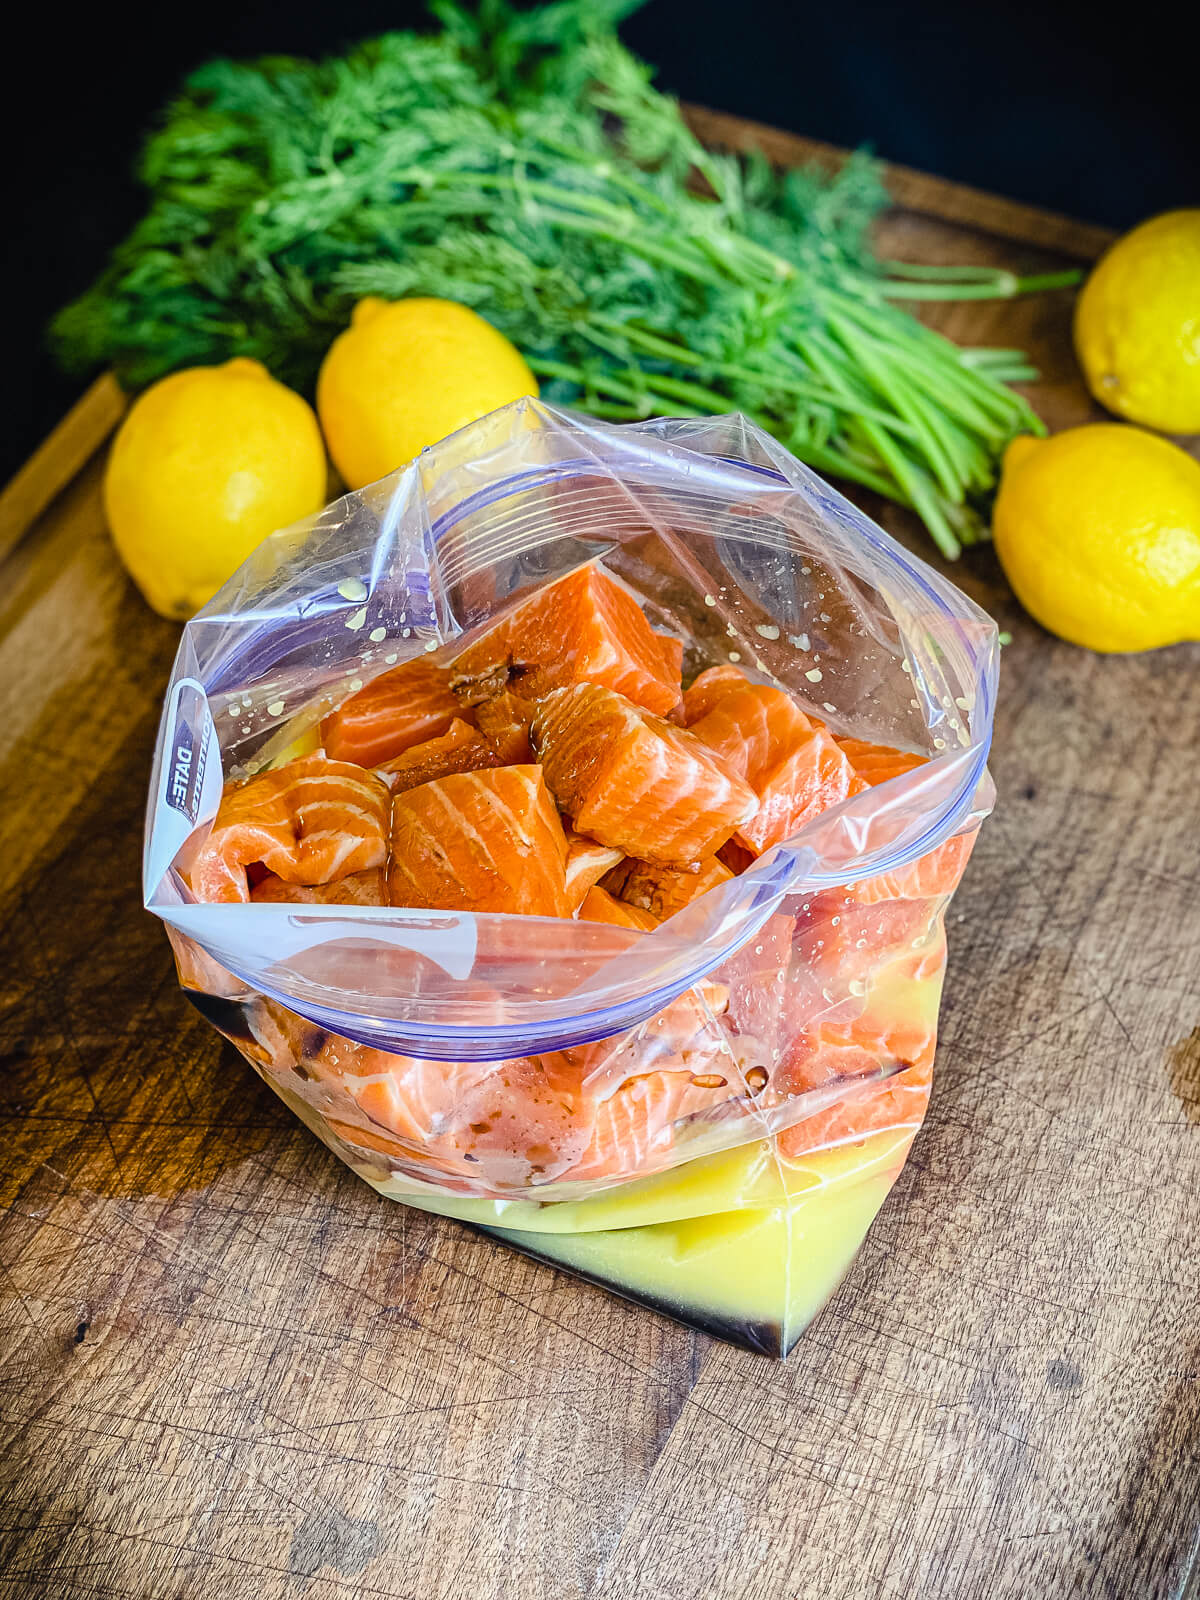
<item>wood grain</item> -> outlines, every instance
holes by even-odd
[[[104,373],[92,383],[65,418],[0,492],[0,562],[4,559],[55,497],[72,482],[118,424],[129,403],[112,374]]]
[[[784,1365],[735,1351],[367,1190],[304,1131],[178,995],[165,939],[138,903],[139,823],[160,695],[178,633],[146,610],[112,558],[101,521],[96,460],[8,558],[1,587],[0,948],[4,1148],[0,1173],[0,1596],[85,1600],[778,1600],[1183,1600],[1195,1571],[1200,1453],[1195,1226],[1200,1171],[1195,1040],[1200,1027],[1199,650],[1102,660],[1048,639],[1018,612],[987,549],[971,553],[954,574],[1008,629],[993,763],[1001,798],[950,914],[951,959],[934,1098],[925,1131],[845,1284]],[[889,218],[884,248],[897,255],[1053,267],[1085,240],[1064,231],[1062,255],[997,202],[938,220],[936,183],[922,205]],[[955,338],[1029,347],[1045,372],[1033,399],[1055,427],[1090,415],[1069,354],[1069,295],[931,313]],[[925,551],[913,522],[888,510],[890,528]]]

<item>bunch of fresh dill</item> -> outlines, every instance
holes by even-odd
[[[867,245],[867,227],[887,200],[872,162],[856,156],[833,180],[712,154],[695,140],[674,102],[652,89],[649,71],[620,45],[613,27],[638,0],[562,0],[522,12],[505,0],[484,0],[473,13],[442,0],[437,34],[391,33],[322,63],[272,57],[247,65],[218,60],[193,73],[146,146],[140,170],[152,203],[96,285],[57,317],[52,334],[63,361],[79,369],[107,361],[135,389],[176,368],[247,354],[309,393],[322,356],[360,296],[437,295],[471,304],[520,347],[551,398],[615,419],[742,410],[815,468],[866,485],[917,510],[945,555],[978,538],[1000,451],[1015,432],[1041,428],[1035,414],[1004,382],[1033,376],[1019,352],[960,350],[890,302],[1003,294],[1034,285],[994,271],[881,267]]]

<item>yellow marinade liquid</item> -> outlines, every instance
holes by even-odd
[[[697,1160],[677,1169],[578,1200],[544,1204],[462,1199],[415,1193],[411,1185],[361,1172],[381,1193],[420,1208],[454,1216],[538,1258],[566,1268],[668,1314],[771,1355],[785,1355],[836,1288],[860,1246],[901,1165],[915,1130],[907,1126],[803,1157],[797,1164],[780,1163],[767,1140]]]

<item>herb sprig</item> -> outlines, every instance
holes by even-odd
[[[106,362],[134,389],[180,367],[250,354],[292,385],[311,393],[320,359],[360,296],[436,295],[473,305],[521,348],[549,397],[610,418],[745,411],[816,469],[854,481],[915,509],[947,557],[979,538],[1000,452],[1016,432],[1044,430],[1028,404],[1005,385],[1035,376],[1019,351],[963,351],[913,318],[895,302],[1008,295],[1074,280],[1071,274],[1024,280],[986,268],[927,268],[875,260],[867,230],[887,201],[876,164],[858,154],[831,179],[809,172],[774,173],[762,158],[743,161],[707,151],[613,31],[631,0],[566,0],[521,12],[505,0],[485,0],[473,13],[442,0],[438,34],[391,33],[321,63],[285,58],[211,63],[192,74],[144,150],[141,172],[152,202],[97,284],[57,317],[52,334],[63,361],[78,368]]]

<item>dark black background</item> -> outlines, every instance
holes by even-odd
[[[692,100],[847,146],[869,141],[884,157],[1094,221],[1122,227],[1169,206],[1200,203],[1200,122],[1197,115],[1197,7],[1157,0],[1111,9],[1077,0],[1011,0],[1007,5],[956,0],[837,0],[652,0],[622,28],[628,44],[659,67],[659,85]],[[43,344],[45,322],[56,308],[83,288],[141,207],[130,173],[140,134],[183,73],[211,54],[321,53],[387,28],[421,25],[424,7],[409,0],[346,0],[278,5],[211,0],[185,9],[143,4],[92,9],[74,18],[58,6],[25,13],[31,39],[22,54],[9,49],[0,113],[4,118],[8,196],[4,274],[11,424],[1,432],[0,480],[14,470],[72,401],[82,384],[54,373]]]

